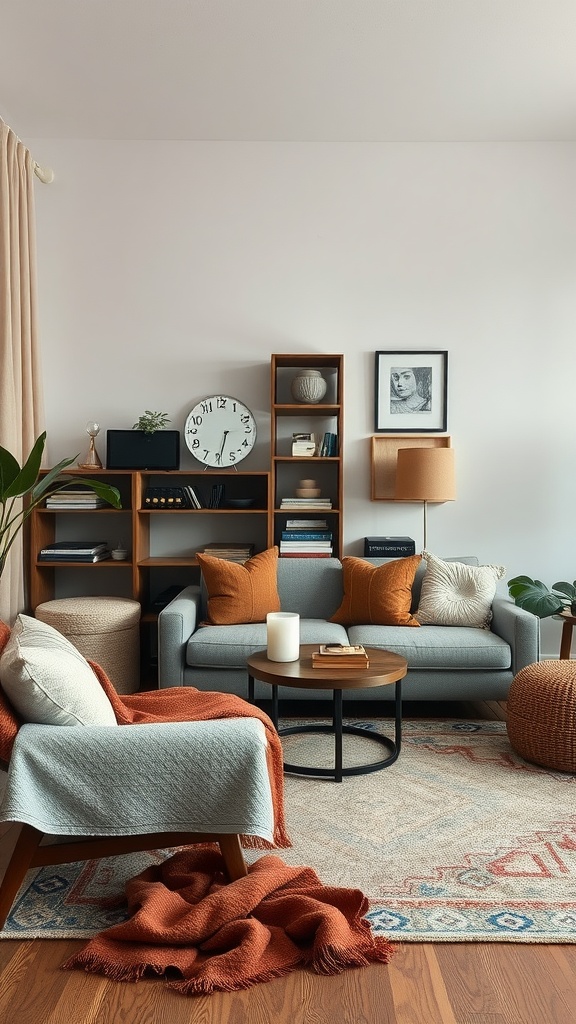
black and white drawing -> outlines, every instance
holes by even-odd
[[[443,431],[447,429],[447,352],[378,351],[376,355],[375,374],[375,432],[414,432]]]

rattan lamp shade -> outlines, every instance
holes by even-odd
[[[427,545],[427,516],[426,511],[428,502],[444,502],[456,499],[454,451],[452,448],[402,448],[398,450],[396,473],[395,494],[396,500],[415,501],[423,501],[424,529],[424,551]]]

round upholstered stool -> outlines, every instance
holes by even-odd
[[[140,683],[140,649],[139,626],[141,608],[139,603],[131,599],[104,596],[100,597],[78,597],[53,600],[39,604],[35,610],[36,617],[52,626],[65,636],[81,653],[84,657],[101,665],[119,693],[126,694],[138,691]]]
[[[576,774],[576,661],[562,660],[551,660],[526,666],[513,679],[507,701],[507,732],[512,747],[524,759],[549,768]]]

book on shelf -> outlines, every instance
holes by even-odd
[[[72,497],[57,501],[56,496],[51,496],[46,499],[46,509],[58,509],[62,510],[67,509],[99,509],[104,507],[108,504],[105,500],[95,496],[92,498],[80,498]]]
[[[287,519],[285,527],[286,530],[328,530],[328,525],[326,519]]]
[[[249,559],[254,554],[254,544],[249,542],[211,542],[203,546],[202,553],[236,562],[243,563]]]
[[[282,541],[332,541],[332,531],[328,529],[283,529],[280,536]]]
[[[332,432],[325,432],[319,448],[319,455],[323,457],[330,457],[338,455],[338,442],[337,435]]]
[[[211,509],[216,509],[220,508],[224,499],[225,489],[223,484],[219,483],[214,483],[211,488],[209,499],[207,507]]]
[[[332,551],[332,545],[331,541],[312,541],[308,542],[304,541],[280,541],[280,552],[287,551]]]
[[[280,552],[280,558],[328,558],[332,557],[332,553],[331,549],[326,551],[316,551],[312,552],[308,551],[304,552],[284,551]]]
[[[190,502],[190,507],[196,509],[200,509],[204,507],[199,489],[187,484],[184,488],[185,493]]]
[[[38,562],[51,562],[49,563],[59,562],[90,563],[94,563],[111,558],[111,553],[109,549],[92,554],[64,553],[56,552],[45,554],[40,553],[38,557]]]
[[[84,540],[75,541],[68,540],[49,543],[39,551],[39,555],[52,554],[86,554],[91,555],[108,549],[108,542],[103,542]]]

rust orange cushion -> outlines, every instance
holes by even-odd
[[[265,621],[268,612],[279,611],[281,607],[277,587],[277,575],[278,547],[273,547],[254,556],[242,564],[204,554],[198,553],[197,558],[202,571],[208,594],[208,623],[214,625],[227,625]]]
[[[345,626],[357,625],[395,625],[420,626],[410,611],[412,596],[411,590],[416,571],[421,561],[421,555],[414,555],[376,566],[358,557],[346,556],[342,559],[344,596],[341,604],[330,620]]]

